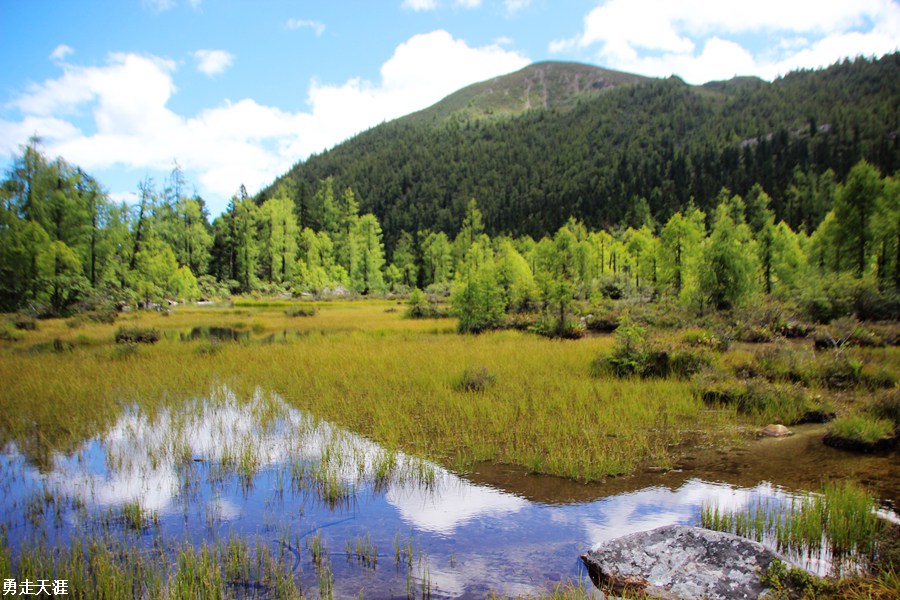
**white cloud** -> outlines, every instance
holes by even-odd
[[[48,156],[60,155],[90,171],[109,169],[169,172],[174,157],[200,184],[200,191],[216,211],[244,183],[252,193],[288,169],[292,164],[377,124],[426,107],[467,84],[519,69],[530,62],[525,56],[495,44],[476,48],[442,30],[415,36],[398,46],[381,68],[381,81],[373,82],[355,78],[340,84],[312,82],[308,92],[308,111],[292,113],[248,99],[225,101],[191,116],[175,113],[168,104],[176,90],[175,79],[178,67],[174,61],[132,54],[110,54],[105,65],[88,67],[62,64],[63,75],[32,86],[11,103],[24,116],[18,121],[0,119],[0,155],[11,156],[35,133],[43,137]]]
[[[199,71],[210,77],[223,73],[226,70],[233,64],[234,56],[228,52],[223,50],[216,50],[202,49],[194,52],[194,57]]]
[[[176,7],[178,3],[177,0],[143,0],[142,2],[145,8],[158,13],[164,12],[172,9]],[[187,2],[193,10],[199,10],[202,4],[202,0],[187,0]]]
[[[176,7],[176,0],[143,0],[144,7],[155,12],[164,12]]]
[[[454,0],[454,5],[458,7],[469,9],[476,8],[480,6],[483,0]]]
[[[642,74],[664,76],[675,73],[694,84],[734,75],[756,75],[771,78],[797,67],[822,67],[846,57],[879,55],[896,50],[900,45],[900,5],[891,0],[861,0],[852,3],[822,2],[815,0],[759,0],[755,1],[689,0],[674,2],[663,0],[607,0],[586,14],[582,32],[571,38],[553,41],[548,48],[553,53],[593,50],[597,61],[609,67],[635,71]],[[739,45],[738,39],[753,38],[757,49]]]
[[[65,44],[59,44],[48,57],[52,60],[59,61],[63,60],[68,56],[74,53],[74,49],[69,46]]]
[[[530,0],[504,0],[505,7],[508,14],[513,14],[529,6],[530,4]]]
[[[321,36],[324,32],[326,28],[323,23],[315,20],[300,19],[290,18],[286,23],[286,27],[289,29],[293,29],[308,28],[313,30],[316,36]]]
[[[437,9],[438,5],[437,0],[404,0],[401,6],[405,9],[409,9],[415,11],[424,11]]]

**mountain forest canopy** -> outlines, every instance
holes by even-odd
[[[110,302],[150,304],[247,292],[311,294],[340,290],[366,295],[428,288],[433,295],[448,295],[463,330],[478,331],[501,325],[507,312],[542,311],[555,332],[564,333],[575,298],[615,297],[627,290],[642,298],[672,301],[701,310],[734,308],[762,295],[801,299],[814,319],[827,319],[851,312],[896,317],[900,279],[900,138],[900,53],[873,60],[846,61],[823,70],[794,72],[772,83],[745,78],[693,87],[677,79],[653,80],[577,65],[546,63],[460,91],[430,109],[377,127],[300,164],[253,198],[242,188],[212,222],[203,198],[192,192],[178,163],[164,182],[142,181],[134,205],[114,203],[97,180],[62,158],[46,158],[36,137],[25,146],[0,185],[0,311],[26,310],[41,315],[62,315]]]

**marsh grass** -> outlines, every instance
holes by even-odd
[[[28,456],[38,461],[51,450],[70,450],[110,425],[125,408],[134,404],[151,411],[208,392],[211,381],[227,385],[236,395],[249,397],[257,387],[277,392],[287,403],[366,436],[384,446],[463,470],[484,459],[518,464],[536,472],[590,480],[632,471],[642,464],[669,465],[687,430],[717,429],[729,412],[710,413],[694,395],[688,382],[672,380],[633,381],[590,376],[588,366],[595,355],[610,348],[610,339],[595,338],[567,344],[510,330],[473,338],[443,334],[453,328],[452,321],[412,320],[384,311],[385,302],[321,303],[315,319],[291,319],[278,309],[247,307],[245,315],[208,307],[177,307],[168,318],[149,312],[127,315],[128,328],[173,331],[213,326],[263,330],[246,344],[224,344],[212,353],[164,336],[154,345],[112,344],[115,328],[103,323],[88,323],[78,332],[109,343],[75,347],[71,352],[33,357],[4,351],[0,358],[0,376],[5,384],[0,391],[0,439],[18,442]],[[473,363],[481,365],[497,379],[477,399],[459,394],[447,383]],[[73,336],[62,320],[47,320],[37,332],[35,342]],[[283,344],[256,344],[269,331],[297,332]],[[664,410],[669,418],[664,433],[653,427]],[[41,431],[41,444],[34,444],[34,429]]]
[[[874,417],[866,414],[859,413],[841,417],[830,423],[828,435],[826,442],[832,445],[857,446],[861,449],[868,447],[872,449],[877,449],[881,446],[886,448],[892,445],[895,434],[895,425],[892,420]]]
[[[701,525],[710,529],[732,533],[762,542],[774,540],[777,550],[803,556],[817,556],[824,550],[833,560],[833,569],[838,573],[847,568],[851,570],[874,559],[878,550],[877,539],[887,523],[878,516],[875,498],[865,490],[852,483],[841,482],[825,484],[819,493],[791,498],[790,503],[774,503],[767,501],[759,501],[740,511],[719,510],[718,506],[704,506],[701,510]]]

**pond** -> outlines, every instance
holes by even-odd
[[[900,475],[895,457],[860,457],[822,446],[820,429],[808,426],[792,438],[760,440],[737,452],[706,451],[686,458],[680,470],[613,479],[588,486],[553,477],[534,476],[504,465],[480,465],[464,477],[400,452],[389,452],[370,441],[291,407],[274,395],[257,392],[253,398],[239,398],[222,386],[204,398],[150,414],[133,407],[102,436],[91,440],[71,456],[55,455],[42,471],[31,465],[11,443],[0,458],[0,516],[12,553],[36,544],[65,547],[76,539],[95,535],[116,536],[142,549],[167,553],[171,562],[182,545],[228,544],[239,537],[257,549],[288,556],[286,567],[306,596],[392,598],[418,597],[483,598],[487,592],[509,595],[545,593],[560,581],[586,581],[578,556],[606,540],[668,524],[696,524],[703,504],[738,509],[761,499],[786,503],[800,490],[815,488],[822,474],[864,482],[885,500],[885,513],[892,518]],[[224,582],[234,595],[270,596],[265,588],[234,580]],[[808,558],[807,568],[827,572],[827,555]]]

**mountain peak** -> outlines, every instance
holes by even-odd
[[[486,118],[491,119],[515,116],[533,109],[567,108],[575,105],[580,98],[594,96],[608,89],[649,81],[649,78],[574,62],[546,61],[533,63],[518,71],[473,84],[461,89],[428,108],[404,117],[403,121],[421,123],[434,123],[451,120],[463,121]]]

